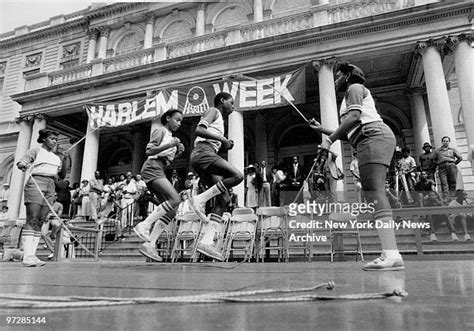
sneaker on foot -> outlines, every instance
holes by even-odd
[[[138,223],[133,229],[133,230],[137,236],[146,242],[150,242],[151,241],[149,231],[150,230],[146,228],[148,227],[143,223]]]
[[[205,214],[201,211],[201,208],[200,203],[194,200],[192,199],[194,198],[189,198],[189,205],[192,210],[198,217],[203,223],[208,223],[209,221]]]
[[[47,258],[49,260],[50,260],[54,257],[54,253],[52,253],[48,255]]]
[[[467,241],[471,240],[471,238],[469,234],[467,232],[464,236],[464,240]]]
[[[43,266],[47,263],[43,261],[38,258],[39,257],[34,256],[36,263],[38,266]]]
[[[430,241],[432,242],[436,242],[437,240],[437,238],[435,234],[433,233],[431,234],[430,235]]]
[[[215,246],[206,244],[198,243],[197,247],[197,251],[203,254],[212,258],[220,261],[224,261],[224,257],[222,255],[217,249]]]
[[[382,255],[374,260],[366,264],[362,267],[363,270],[368,271],[392,271],[403,270],[404,268],[404,263],[402,258],[401,257],[397,258],[387,258],[382,252]]]
[[[451,240],[454,241],[459,241],[459,239],[457,235],[455,235],[457,234],[453,232],[452,234],[451,232]]]
[[[34,256],[24,256],[22,261],[22,265],[26,267],[36,267],[37,265],[36,257]]]
[[[151,259],[157,262],[162,262],[163,260],[158,254],[155,247],[150,243],[144,243],[139,250],[140,253],[146,257]]]

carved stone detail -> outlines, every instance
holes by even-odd
[[[26,68],[36,67],[41,65],[42,55],[42,53],[35,53],[37,54],[33,54],[26,56],[25,67]]]
[[[337,61],[335,57],[332,57],[323,59],[319,60],[316,60],[312,63],[315,70],[319,71],[322,66],[326,65],[330,67],[332,69],[336,65]]]
[[[76,57],[79,55],[80,46],[80,42],[79,42],[72,44],[63,46],[62,54],[62,58],[65,59]]]
[[[5,74],[7,63],[8,62],[0,62],[0,76],[4,76]]]

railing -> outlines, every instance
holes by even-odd
[[[253,24],[247,27],[241,29],[241,41],[246,42],[250,41],[298,31],[314,27],[313,16],[310,12],[306,13],[289,16]]]
[[[338,5],[327,9],[328,15],[329,24],[337,23],[345,21],[373,15],[379,14],[397,9],[399,9],[399,1],[395,0],[369,0],[371,1],[355,2],[351,2]]]
[[[50,86],[61,84],[81,79],[87,78],[92,76],[92,64],[88,63],[89,64],[85,64],[70,68],[59,71],[53,72],[48,75],[50,80]]]
[[[167,56],[168,59],[187,55],[199,52],[203,52],[209,50],[224,47],[228,44],[226,41],[229,32],[224,31],[210,34],[182,41],[171,43],[166,46]]]
[[[367,1],[348,2],[337,5],[314,7],[314,12],[306,12],[255,23],[241,27],[241,26],[180,41],[161,44],[151,48],[100,60],[96,59],[91,63],[47,74],[49,82],[43,81],[39,78],[31,78],[25,85],[25,91],[33,90],[39,88],[61,84],[103,74],[140,66],[164,60],[177,58],[224,47],[231,45],[294,32],[312,28],[318,26],[336,23],[396,10],[403,7],[403,0],[365,0]],[[412,1],[406,6],[413,6]],[[328,17],[323,19],[314,17]]]
[[[125,69],[148,64],[153,62],[154,49],[146,49],[138,51],[121,55],[104,60],[104,73],[106,73]]]

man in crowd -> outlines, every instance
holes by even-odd
[[[432,151],[432,147],[429,142],[425,142],[422,148],[424,152],[419,158],[420,165],[421,171],[425,171],[427,174],[429,179],[434,180],[434,175],[436,168],[436,164],[433,159],[434,155]]]
[[[270,170],[266,165],[266,161],[261,161],[260,166],[260,168],[258,169],[262,183],[261,188],[259,192],[259,206],[262,207],[267,207],[271,206],[271,184],[272,176]]]
[[[442,142],[442,146],[434,152],[433,159],[437,166],[443,194],[445,199],[450,196],[454,197],[456,188],[456,184],[458,171],[457,166],[462,160],[462,157],[459,152],[455,149],[449,147],[450,141],[450,137],[444,136],[441,141]]]

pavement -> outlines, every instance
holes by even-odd
[[[455,260],[407,260],[405,271],[391,272],[366,272],[361,270],[362,262],[349,261],[343,262],[243,263],[194,263],[96,262],[50,262],[45,267],[23,268],[19,262],[0,263],[0,303],[13,303],[11,299],[1,298],[2,294],[12,294],[42,296],[77,296],[135,298],[153,297],[157,298],[207,294],[219,291],[242,291],[266,289],[286,289],[312,286],[330,281],[336,282],[335,290],[320,289],[310,294],[337,295],[391,292],[395,289],[403,289],[408,292],[408,297],[351,301],[341,300],[282,303],[165,303],[76,308],[0,308],[0,330],[20,330],[24,329],[47,330],[304,330],[308,329],[347,330],[474,330],[474,260]],[[33,324],[26,319],[15,319],[16,324],[12,325],[12,317],[34,317],[42,322]],[[284,294],[264,296],[270,298],[282,298]]]

